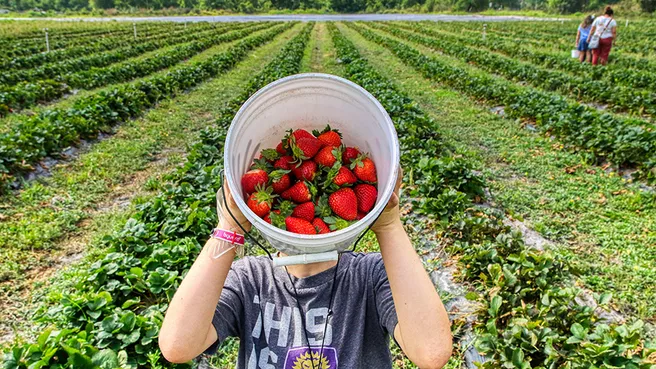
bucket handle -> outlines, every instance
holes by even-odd
[[[276,267],[291,265],[303,264],[307,264],[330,261],[334,261],[338,260],[338,252],[333,250],[333,251],[321,253],[312,254],[292,255],[291,256],[275,257],[273,259],[273,266]]]

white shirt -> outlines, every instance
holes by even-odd
[[[609,38],[613,36],[612,31],[613,28],[617,27],[617,23],[614,19],[605,17],[601,16],[596,18],[593,23],[593,27],[595,27],[595,34],[601,34],[600,38],[604,39]],[[603,33],[600,32],[604,29]]]

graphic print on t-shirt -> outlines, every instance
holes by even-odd
[[[307,347],[291,348],[287,353],[284,369],[338,369],[336,350],[331,347],[324,347],[322,352],[320,348],[312,348],[310,353]]]

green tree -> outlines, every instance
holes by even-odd
[[[642,11],[646,12],[651,13],[656,11],[656,0],[640,0],[640,4]]]

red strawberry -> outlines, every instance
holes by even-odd
[[[338,172],[333,181],[336,185],[341,187],[342,186],[355,184],[357,180],[356,176],[350,170],[343,166],[341,167],[340,167]]]
[[[303,129],[296,129],[298,130],[293,131],[292,136],[297,140],[301,139],[302,138],[317,138],[309,132]]]
[[[316,234],[317,232],[314,226],[308,220],[292,217],[287,217],[285,220],[286,229],[291,232],[301,234]]]
[[[282,199],[291,200],[297,203],[303,203],[311,200],[312,196],[311,192],[312,188],[305,182],[302,181],[295,184],[287,190],[281,194]]]
[[[315,176],[317,172],[317,164],[310,160],[306,160],[308,161],[303,161],[300,165],[292,169],[292,171],[297,179],[300,180],[313,181]]]
[[[270,224],[272,224],[271,217],[270,213],[269,213],[262,219],[266,222]]]
[[[284,146],[283,142],[282,141],[277,145],[275,150],[282,156],[287,155],[287,151]]]
[[[315,228],[318,234],[322,234],[331,233],[330,229],[326,223],[320,218],[315,218],[312,222],[312,224]]]
[[[356,148],[350,147],[346,147],[348,148],[345,148],[342,156],[343,162],[346,165],[350,165],[360,154],[359,150]]]
[[[295,159],[291,156],[283,156],[274,162],[274,168],[278,169],[289,170],[291,170],[293,167]]]
[[[318,152],[321,148],[323,144],[317,139],[313,137],[309,138],[304,138],[298,139],[293,141],[291,145],[292,153],[295,159],[300,160],[307,160],[313,158]]]
[[[289,175],[288,176],[289,170],[277,170],[270,173],[269,177],[271,181],[271,185],[275,194],[280,194],[286,190],[291,186],[291,179]]]
[[[367,213],[372,209],[375,204],[377,197],[377,190],[375,186],[368,184],[359,184],[354,187],[354,191],[357,199],[358,205],[358,212]]]
[[[332,129],[328,124],[321,133],[317,130],[313,131],[314,135],[322,142],[326,145],[333,146],[341,146],[341,140],[342,134],[337,130]]]
[[[370,159],[364,155],[360,155],[356,160],[351,163],[351,168],[358,179],[367,182],[374,183],[377,181],[376,170],[374,162]]]
[[[355,219],[359,220],[363,219],[367,214],[366,213],[358,212],[357,218]]]
[[[252,169],[242,176],[241,181],[242,187],[245,193],[249,195],[256,191],[256,186],[266,186],[268,182],[268,175],[265,170],[259,169]]]
[[[274,195],[271,194],[272,190],[270,187],[265,190],[262,186],[258,186],[258,190],[252,194],[250,196],[247,201],[247,204],[250,210],[260,217],[264,217],[270,212],[273,200]]]
[[[351,188],[341,188],[329,196],[329,205],[335,214],[347,221],[354,220],[357,218],[357,200],[356,196],[354,192]]]
[[[314,220],[315,208],[313,203],[309,201],[309,202],[304,203],[297,206],[293,209],[292,216],[298,218],[304,219],[310,221]]]
[[[341,152],[339,147],[333,146],[326,146],[317,153],[313,159],[317,164],[327,167],[332,167],[337,160],[341,161]]]

